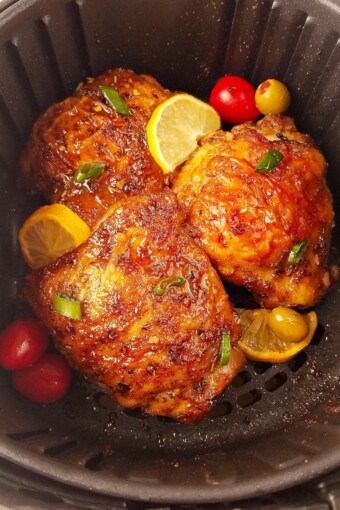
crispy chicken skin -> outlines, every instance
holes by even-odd
[[[170,92],[166,90],[152,77],[145,75],[138,75],[131,71],[122,69],[108,70],[96,79],[88,79],[87,84],[81,84],[72,96],[46,110],[35,123],[30,139],[21,159],[21,170],[31,188],[41,194],[50,202],[61,202],[73,209],[91,228],[111,204],[126,196],[159,191],[164,187],[164,176],[162,171],[150,155],[146,140],[145,127],[154,109],[170,96]],[[100,177],[88,181],[84,184],[73,183],[73,177],[79,166],[86,162],[102,162],[106,164],[106,168]],[[107,103],[98,85],[107,85],[116,89],[131,112],[131,116],[120,115]]]
[[[150,414],[167,416],[188,423],[202,419],[211,406],[214,398],[221,393],[244,363],[244,358],[237,347],[239,324],[222,284],[204,252],[187,234],[176,197],[169,189],[160,193],[128,198],[113,205],[100,221],[97,228],[87,241],[52,264],[28,276],[24,294],[39,319],[43,321],[55,338],[57,346],[73,366],[101,385],[124,407],[140,407]],[[78,320],[69,319],[54,310],[54,296],[57,291],[81,301],[82,318]],[[173,275],[186,278],[185,284],[180,287],[171,287],[161,296],[155,294],[155,285],[162,279]],[[218,368],[222,336],[226,332],[230,333],[232,348],[231,359],[228,365]]]
[[[256,300],[263,306],[272,308],[279,305],[299,307],[309,307],[315,305],[327,291],[330,281],[326,266],[333,220],[332,198],[325,182],[326,163],[320,151],[315,147],[311,138],[298,132],[292,120],[283,116],[267,116],[256,124],[248,123],[233,128],[231,133],[219,131],[207,136],[201,140],[197,149],[174,178],[173,189],[183,207],[194,238],[200,243],[223,278],[235,284],[244,286],[252,292]],[[262,158],[271,149],[278,149],[285,157],[271,173],[258,173],[254,170]],[[303,241],[308,241],[308,248],[296,264],[288,264],[288,256],[294,245]]]

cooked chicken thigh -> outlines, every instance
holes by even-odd
[[[197,149],[174,178],[173,189],[183,207],[194,238],[200,243],[223,278],[235,284],[244,286],[252,292],[259,303],[266,307],[285,306],[309,307],[317,303],[328,289],[330,281],[326,266],[333,220],[332,198],[325,182],[326,164],[324,158],[308,136],[298,133],[292,120],[286,117],[268,116],[256,124],[249,123],[233,128],[231,132],[218,131],[201,140]],[[280,151],[284,157],[274,169],[267,173],[259,173],[254,170],[266,153],[274,149]]]
[[[36,314],[46,325],[55,338],[57,346],[74,367],[102,385],[125,407],[140,407],[150,414],[169,416],[183,422],[192,422],[201,419],[210,408],[215,397],[220,394],[244,363],[244,357],[238,349],[239,324],[223,286],[205,254],[187,234],[176,198],[169,190],[157,194],[125,199],[111,207],[87,241],[52,264],[28,276],[24,295]],[[55,310],[55,295],[81,303],[82,317],[78,320],[68,318]],[[231,337],[231,354],[229,362],[220,368],[222,341],[226,335]]]
[[[122,69],[108,70],[96,79],[88,79],[87,84],[80,85],[72,96],[50,107],[39,118],[34,125],[30,139],[21,159],[22,171],[31,188],[42,194],[50,202],[61,202],[68,206],[92,227],[110,205],[127,196],[159,191],[164,187],[164,176],[162,171],[150,155],[146,140],[145,127],[155,108],[170,96],[170,92],[164,89],[154,78],[144,75],[138,75],[131,71]],[[78,167],[87,162],[100,162],[105,164],[105,169],[99,177],[82,183],[75,183],[73,179]],[[117,113],[104,97],[99,85],[110,86],[118,92],[130,111],[132,115],[122,115]]]

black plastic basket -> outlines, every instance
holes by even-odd
[[[43,109],[69,94],[85,76],[99,74],[107,68],[120,66],[151,74],[170,89],[187,91],[205,99],[217,78],[225,73],[239,74],[257,84],[269,77],[277,77],[287,84],[293,96],[291,113],[300,129],[315,137],[329,162],[329,181],[338,210],[340,202],[339,145],[340,121],[339,110],[339,41],[340,1],[269,0],[20,0],[16,2],[0,2],[0,65],[1,273],[0,318],[3,325],[22,312],[17,300],[25,270],[17,244],[18,227],[39,202],[18,187],[17,162],[34,120]],[[136,411],[124,410],[82,379],[76,380],[69,395],[62,402],[47,406],[39,406],[24,400],[13,392],[7,374],[0,373],[0,456],[38,473],[67,484],[110,496],[168,502],[202,502],[235,500],[265,494],[309,480],[340,465],[339,390],[338,384],[340,323],[339,318],[340,287],[334,289],[317,308],[321,324],[311,345],[288,363],[280,365],[249,362],[225,392],[210,415],[199,425],[182,425],[160,418],[146,418]],[[334,236],[334,260],[340,236]]]

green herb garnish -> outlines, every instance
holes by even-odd
[[[87,180],[97,178],[101,175],[105,168],[106,164],[99,162],[88,162],[79,166],[72,180],[77,183],[82,183]]]
[[[255,169],[255,172],[262,173],[267,173],[272,172],[284,157],[284,155],[279,151],[275,149],[271,150],[269,150],[263,157],[260,162]]]
[[[64,293],[60,293],[56,292],[54,295],[54,307],[57,312],[62,315],[71,319],[81,319],[82,315],[81,310],[81,303],[76,298],[71,297]]]
[[[292,265],[297,263],[302,257],[306,250],[308,245],[308,241],[301,241],[303,242],[296,243],[291,250],[288,257],[288,264]]]
[[[221,351],[220,359],[218,365],[220,367],[227,365],[230,359],[231,351],[230,332],[226,332],[222,334]]]
[[[113,88],[108,86],[100,85],[99,86],[99,87],[103,94],[106,99],[110,105],[118,114],[131,116],[131,113],[127,106],[121,98],[117,91]]]
[[[186,281],[186,279],[179,277],[174,276],[172,277],[165,278],[157,282],[156,286],[154,287],[154,291],[156,295],[160,296],[164,295],[167,290],[171,287],[175,286],[176,287],[180,287],[184,285]]]

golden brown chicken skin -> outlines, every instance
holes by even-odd
[[[116,69],[107,71],[96,79],[88,79],[86,84],[81,84],[72,96],[46,110],[35,123],[30,139],[21,159],[21,169],[30,187],[41,194],[50,202],[61,202],[68,206],[92,227],[110,205],[127,196],[159,191],[164,187],[164,176],[162,171],[150,155],[146,139],[145,127],[155,108],[170,96],[170,92],[166,90],[152,77],[145,75],[138,75],[131,71],[122,69]],[[105,169],[99,177],[79,184],[72,181],[78,167],[87,162],[105,162]],[[99,85],[112,86],[118,92],[130,111],[132,115],[123,115],[116,113],[104,97]]]
[[[164,415],[183,422],[192,422],[202,419],[211,406],[214,398],[221,393],[244,363],[244,358],[237,347],[239,324],[222,284],[207,257],[186,232],[176,197],[168,190],[157,194],[125,199],[112,206],[88,240],[76,249],[63,256],[54,263],[28,276],[24,295],[38,317],[52,333],[60,350],[73,366],[104,387],[121,405],[132,408],[137,406],[154,415]],[[68,318],[56,312],[54,306],[55,293],[61,293],[81,302],[82,317],[78,320]],[[232,348],[229,364],[219,368],[222,336],[226,333],[230,334]],[[158,282],[169,277],[183,278],[183,286],[172,286],[162,295],[158,295],[155,288]]]
[[[231,133],[219,131],[207,136],[201,140],[197,149],[174,178],[173,189],[184,209],[195,239],[201,243],[222,277],[231,282],[248,288],[260,304],[270,308],[280,305],[299,307],[310,307],[319,301],[328,289],[330,283],[329,274],[326,267],[333,219],[332,199],[325,181],[326,162],[309,136],[298,133],[292,119],[282,116],[267,116],[256,124],[249,123],[233,128]],[[272,149],[279,150],[285,157],[271,173],[256,173],[255,169],[265,154]],[[294,246],[301,242],[308,243],[307,249],[295,264],[288,261],[289,255]]]

